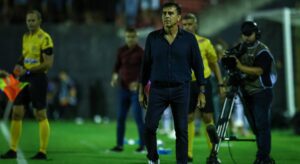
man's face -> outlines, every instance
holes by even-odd
[[[182,21],[183,29],[192,33],[195,33],[196,31],[196,21],[192,19],[183,19]]]
[[[28,13],[30,14],[27,14],[26,19],[26,23],[29,30],[30,31],[34,31],[36,30],[40,27],[41,21],[36,14],[32,13]]]
[[[67,73],[63,71],[59,73],[59,77],[61,81],[67,81],[68,77]]]
[[[249,36],[242,34],[242,38],[243,42],[248,43],[246,44],[250,44],[256,41],[256,36],[255,32],[252,32]]]
[[[136,32],[125,32],[125,40],[126,44],[130,47],[136,44],[137,44],[137,36]]]
[[[163,8],[162,15],[162,19],[164,27],[170,28],[171,27],[176,26],[178,22],[179,22],[181,17],[177,12],[176,7],[170,6],[172,7],[167,7]]]

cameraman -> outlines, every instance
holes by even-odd
[[[241,26],[242,39],[242,43],[237,46],[238,49],[244,51],[240,55],[236,57],[236,68],[242,72],[246,76],[242,79],[241,88],[244,97],[245,105],[249,113],[248,119],[252,120],[253,122],[252,128],[257,140],[257,148],[256,159],[253,164],[273,164],[276,162],[270,157],[271,147],[271,139],[270,116],[270,112],[271,104],[273,97],[272,88],[276,80],[276,75],[274,67],[274,59],[271,53],[266,45],[259,41],[260,35],[260,31],[256,23],[252,21],[245,21]]]

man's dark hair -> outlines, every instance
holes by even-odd
[[[132,27],[127,27],[125,30],[125,32],[134,33],[136,33],[136,29]]]
[[[29,10],[26,15],[31,14],[35,14],[39,20],[42,20],[42,16],[41,13],[37,10]]]
[[[162,7],[162,9],[169,7],[175,7],[178,15],[182,14],[181,13],[181,9],[180,5],[174,2],[166,2],[168,3],[164,3]]]

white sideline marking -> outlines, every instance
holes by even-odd
[[[5,124],[6,123],[0,122],[0,127],[3,135],[7,142],[8,143],[10,143],[10,134]],[[18,148],[17,153],[18,151],[18,158],[16,159],[18,164],[27,164],[27,161],[21,149]]]
[[[4,119],[3,117],[4,122],[0,121],[0,128],[4,137],[8,144],[9,142],[10,144],[10,134],[8,129],[6,125],[7,121],[8,123],[9,114],[11,110],[13,103],[9,101],[8,100],[5,110]],[[27,164],[27,161],[21,149],[18,148],[17,153],[18,151],[18,158],[16,159],[18,164]]]
[[[85,140],[81,140],[80,143],[80,144],[85,146],[88,147],[88,148],[93,150],[94,151],[98,152],[99,153],[100,152],[101,154],[101,151],[99,151],[99,147],[98,147],[95,145]]]

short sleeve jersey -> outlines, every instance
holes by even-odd
[[[195,34],[196,39],[198,43],[198,45],[200,49],[202,59],[204,68],[204,77],[207,78],[211,75],[211,70],[209,66],[209,63],[213,63],[217,61],[218,60],[217,57],[215,50],[212,44],[209,39],[206,38]],[[193,71],[192,73],[192,81],[195,81],[196,79]]]
[[[49,34],[44,31],[41,29],[39,29],[36,33],[32,34],[28,33],[26,33],[23,35],[22,46],[22,54],[24,58],[24,67],[27,69],[29,69],[35,66],[36,66],[40,65],[43,60],[43,56],[42,55],[44,50],[48,49],[49,48],[53,48],[53,43],[52,39]]]

